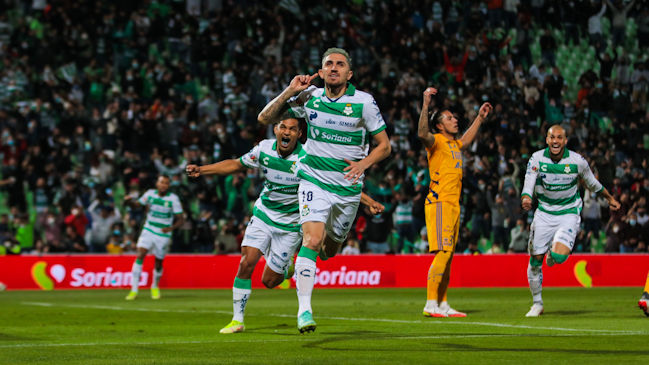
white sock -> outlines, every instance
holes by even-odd
[[[427,308],[431,309],[437,307],[438,307],[438,301],[436,300],[427,300],[426,303],[425,308]]]
[[[532,266],[531,263],[528,263],[528,270],[527,268],[528,280],[529,286],[532,294],[534,303],[543,304],[542,295],[542,279],[543,281],[542,266]]]
[[[298,316],[307,311],[313,312],[311,306],[311,298],[313,289],[315,282],[316,266],[316,262],[305,257],[298,256],[295,262],[296,281],[297,293],[299,305]]]
[[[232,319],[244,323],[244,313],[246,305],[251,293],[251,289],[244,289],[233,287],[233,317]]]
[[[154,269],[154,279],[151,286],[152,290],[154,288],[158,288],[158,285],[163,273],[163,269],[160,269],[160,271],[158,271]]]
[[[133,263],[132,270],[132,284],[131,291],[138,293],[136,292],[138,292],[140,276],[142,269],[142,264],[137,262],[137,260]]]

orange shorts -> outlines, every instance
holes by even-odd
[[[437,202],[425,205],[425,214],[427,230],[428,234],[429,252],[444,251],[454,251],[458,238],[460,214],[460,205],[447,202]]]

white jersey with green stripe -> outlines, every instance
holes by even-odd
[[[159,196],[157,189],[148,189],[138,200],[139,203],[144,206],[148,206],[148,211],[145,223],[143,229],[160,236],[167,237],[171,237],[171,233],[166,233],[162,232],[162,228],[171,227],[174,219],[174,215],[183,213],[182,206],[178,197],[175,193],[168,192],[163,196]]]
[[[267,139],[262,141],[249,152],[240,157],[240,161],[245,167],[262,169],[265,176],[264,187],[253,208],[253,215],[269,225],[288,231],[300,232],[298,194],[299,179],[295,174],[295,164],[306,153],[298,141],[294,151],[287,158],[282,157],[277,148],[277,141],[273,139]]]
[[[599,192],[604,188],[593,174],[587,161],[578,153],[565,149],[561,160],[555,163],[550,157],[549,148],[533,153],[528,162],[522,196],[528,195],[531,199],[535,194],[539,202],[538,210],[552,215],[575,214],[580,214],[582,207],[582,200],[579,193],[578,184],[580,177],[588,189],[594,192]]]
[[[298,176],[326,190],[339,195],[348,196],[360,194],[362,189],[362,177],[356,185],[343,178],[345,174],[342,170],[349,165],[343,160],[359,161],[369,154],[369,144],[373,136],[384,130],[386,126],[379,109],[373,97],[368,93],[358,90],[349,83],[345,94],[336,99],[331,99],[326,96],[325,89],[312,86],[289,100],[290,109],[289,114],[295,117],[306,119],[308,126],[308,139],[305,145],[306,156],[300,159],[298,166]]]

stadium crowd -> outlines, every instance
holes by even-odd
[[[583,226],[574,249],[580,252],[647,252],[649,179],[649,114],[647,96],[649,89],[649,4],[645,1],[561,1],[557,0],[421,1],[338,0],[314,4],[299,0],[265,1],[127,1],[21,2],[2,0],[0,4],[0,157],[3,161],[0,182],[0,252],[133,252],[144,212],[122,205],[124,195],[138,196],[153,186],[158,173],[171,176],[171,189],[180,196],[186,215],[185,223],[174,235],[172,252],[237,253],[254,200],[261,190],[262,175],[254,170],[230,176],[188,180],[183,171],[187,163],[205,164],[242,155],[273,132],[257,123],[256,114],[298,74],[312,74],[319,69],[323,50],[335,45],[349,50],[354,64],[353,85],[374,95],[387,123],[393,155],[369,171],[364,191],[386,206],[386,213],[376,216],[360,211],[346,249],[350,253],[365,252],[370,241],[376,252],[426,252],[423,206],[429,182],[425,152],[417,138],[416,123],[424,88],[433,84],[439,91],[434,105],[452,108],[465,127],[485,100],[496,109],[465,156],[459,253],[526,252],[531,217],[520,209],[521,182],[530,153],[545,147],[545,130],[558,122],[568,130],[569,148],[586,156],[598,178],[623,205],[614,215],[589,194],[584,196]]]

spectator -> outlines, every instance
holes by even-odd
[[[360,253],[360,249],[358,241],[352,238],[348,238],[345,246],[342,250],[341,254],[344,255],[359,255]]]
[[[522,218],[516,219],[516,224],[511,231],[511,238],[508,250],[509,253],[523,253],[527,252],[529,236],[529,230],[528,226]]]
[[[113,225],[116,223],[121,221],[121,213],[115,207],[110,204],[103,203],[96,199],[88,208],[88,212],[92,219],[88,244],[90,252],[103,252],[113,231]]]

